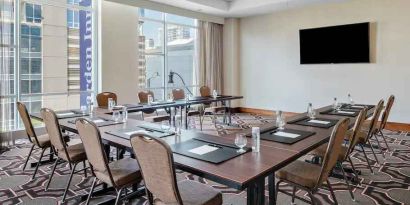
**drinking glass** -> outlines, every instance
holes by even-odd
[[[168,120],[165,120],[161,122],[161,129],[163,132],[168,133],[169,132],[171,127]]]
[[[216,99],[218,95],[217,91],[215,90],[214,89],[212,94],[214,99],[215,98]]]
[[[152,95],[148,95],[148,100],[147,98],[148,102],[148,105],[151,105],[153,101],[153,99]]]
[[[276,118],[276,127],[277,125],[279,129],[282,130],[283,130],[286,123],[283,116],[283,112],[279,110],[276,113],[277,117]]]
[[[354,105],[354,102],[352,97],[350,93],[348,95],[348,100],[350,104],[350,105]]]
[[[128,116],[128,111],[126,106],[123,106],[122,111],[122,120],[124,123],[127,122]]]
[[[310,119],[315,119],[315,115],[316,115],[315,111],[312,105],[312,103],[309,103],[308,106],[307,112]]]
[[[83,115],[85,115],[87,111],[87,106],[84,106],[84,105],[80,107],[80,109]]]
[[[113,111],[112,117],[115,122],[118,122],[120,118],[120,114],[121,115],[119,110],[114,110],[116,111]]]
[[[239,153],[243,153],[246,151],[243,148],[246,146],[247,142],[247,140],[245,134],[241,133],[237,133],[239,134],[236,134],[235,141],[235,145],[239,147],[240,149],[236,151]]]

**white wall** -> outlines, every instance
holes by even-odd
[[[305,111],[308,102],[312,102],[316,107],[331,104],[333,97],[337,97],[341,100],[346,100],[347,93],[351,93],[356,102],[374,104],[381,98],[386,98],[391,94],[396,95],[396,102],[389,121],[402,122],[410,122],[410,94],[405,90],[410,88],[410,0],[357,0],[342,3],[326,4],[313,6],[260,16],[244,18],[240,20],[240,93],[245,96],[242,106],[246,107],[266,109],[280,109],[288,111],[300,112]],[[369,64],[299,65],[299,29],[354,23],[359,22],[373,22],[372,37],[374,44],[375,63]]]
[[[137,41],[138,31],[138,13],[136,7],[114,3],[107,1],[102,1],[101,10],[101,30],[100,34],[101,52],[101,90],[115,92],[118,97],[118,103],[133,103],[138,102],[137,98],[138,88],[138,71],[137,67],[138,59],[138,45]]]

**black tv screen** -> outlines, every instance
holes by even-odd
[[[300,64],[320,64],[343,63],[370,63],[369,40],[369,27],[370,23],[362,23],[345,25],[307,29],[299,30],[300,44]]]

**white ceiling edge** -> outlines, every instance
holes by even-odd
[[[236,18],[246,17],[271,13],[284,10],[298,8],[311,5],[318,4],[331,3],[347,1],[348,0],[172,0],[174,1],[166,0],[149,0],[149,1],[157,3],[181,8],[210,15],[217,16],[225,18],[235,17]]]
[[[224,17],[205,13],[181,7],[177,7],[176,5],[170,5],[147,0],[105,0],[103,1],[107,1],[126,5],[135,7],[139,7],[144,8],[160,11],[177,15],[180,15],[188,17],[195,18],[201,20],[220,24],[224,24]],[[220,0],[215,0],[218,1]]]

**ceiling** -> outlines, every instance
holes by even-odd
[[[289,9],[301,7],[314,4],[327,3],[346,1],[347,0],[171,0],[149,0],[155,2],[170,5],[190,10],[222,17],[244,17],[263,14]]]

